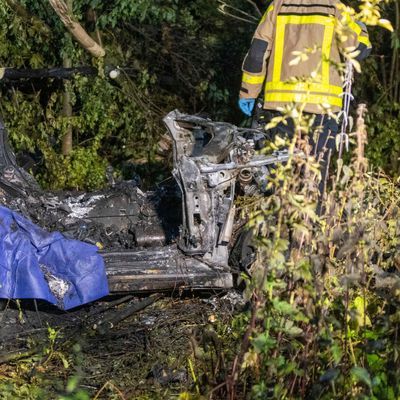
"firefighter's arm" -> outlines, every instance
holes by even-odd
[[[257,98],[262,89],[263,83],[265,79],[267,60],[270,54],[273,37],[273,25],[274,3],[272,3],[262,18],[252,40],[251,46],[244,60],[242,69],[243,73],[240,95],[240,99],[253,99]]]

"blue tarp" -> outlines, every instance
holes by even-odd
[[[60,233],[48,233],[20,215],[0,205],[0,298],[13,299],[42,299],[67,310],[95,300],[105,296],[109,293],[103,258],[98,253],[97,247],[79,241],[67,239]]]

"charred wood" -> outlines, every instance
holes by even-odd
[[[81,66],[79,67],[75,67],[67,68],[61,67],[37,69],[28,69],[6,68],[0,69],[0,77],[2,81],[17,81],[27,79],[47,79],[51,78],[58,79],[73,79],[75,75],[94,76],[100,75],[98,69],[90,66]],[[139,70],[129,67],[125,68],[116,68],[112,66],[108,66],[105,68],[105,72],[108,76],[113,71],[122,71],[125,75],[132,76],[136,76]]]

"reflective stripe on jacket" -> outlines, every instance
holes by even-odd
[[[330,107],[333,112],[341,111],[342,103],[342,78],[336,66],[343,61],[340,54],[344,52],[357,51],[357,59],[361,60],[369,54],[371,46],[365,25],[356,22],[343,12],[343,4],[336,0],[275,0],[269,7],[259,24],[243,64],[243,76],[240,98],[257,98],[265,82],[264,109],[276,109],[290,103],[304,104],[304,111],[315,113],[326,113],[326,108]],[[345,34],[337,35],[341,29]],[[297,63],[291,62],[298,57]]]

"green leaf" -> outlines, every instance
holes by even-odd
[[[354,300],[353,304],[357,312],[357,321],[360,327],[361,326],[372,326],[371,321],[367,314],[366,313],[366,309],[367,305],[365,299],[364,301],[364,297],[359,296],[354,299]]]
[[[293,321],[288,320],[285,324],[284,328],[284,332],[288,335],[294,337],[300,336],[303,332],[303,329],[299,328],[300,327],[295,326]]]
[[[320,378],[320,382],[329,382],[333,381],[338,377],[340,372],[339,370],[335,368],[330,368],[332,369],[328,369]]]
[[[361,367],[356,366],[352,368],[351,373],[352,378],[357,382],[365,383],[368,387],[372,387],[372,382],[371,377],[369,373],[366,369]]]
[[[380,26],[390,31],[391,32],[393,32],[393,27],[390,21],[386,19],[380,19],[378,22],[378,26]]]
[[[343,355],[343,353],[341,347],[336,343],[335,343],[331,346],[331,350],[332,354],[335,364],[339,364],[341,362]]]
[[[79,379],[77,376],[73,376],[69,378],[66,389],[67,392],[70,393],[74,392],[77,388],[79,384]]]
[[[258,336],[254,339],[253,340],[253,344],[254,348],[257,353],[265,353],[276,345],[276,340],[273,338],[269,337],[268,333],[263,333]]]
[[[283,314],[284,315],[291,315],[295,313],[297,311],[294,306],[293,306],[289,303],[285,301],[277,300],[279,299],[274,299],[273,301],[273,305],[276,311],[277,311]]]

